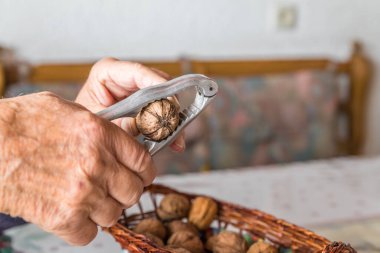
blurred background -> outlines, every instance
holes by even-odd
[[[114,0],[75,0],[57,1],[39,0],[29,1],[0,0],[0,82],[3,96],[10,97],[43,90],[51,90],[68,99],[74,99],[94,62],[106,56],[141,62],[149,66],[159,68],[174,76],[190,73],[202,73],[214,77],[220,86],[220,94],[213,104],[187,130],[187,151],[180,155],[165,151],[156,158],[161,174],[176,174],[232,168],[267,169],[263,165],[286,164],[320,159],[349,157],[333,164],[323,160],[309,167],[337,166],[350,168],[345,172],[341,171],[334,176],[347,181],[340,181],[339,187],[349,187],[350,194],[357,193],[355,201],[346,199],[329,202],[330,208],[326,216],[313,209],[304,217],[285,204],[281,206],[260,199],[250,204],[302,224],[313,224],[343,217],[347,220],[365,219],[364,224],[348,223],[358,231],[346,234],[351,240],[362,230],[380,233],[379,221],[367,220],[380,214],[380,206],[374,203],[380,194],[380,189],[374,186],[380,179],[378,170],[380,149],[380,32],[378,28],[380,2],[369,0],[318,0],[208,0],[179,1],[171,0],[150,1]],[[326,235],[336,236],[335,231],[345,231],[345,224],[337,224],[334,228],[314,226]],[[306,177],[290,168],[296,179],[283,184],[305,184]],[[315,181],[334,178],[331,174],[316,173]],[[290,190],[291,201],[298,203],[298,194]],[[372,252],[378,252],[380,245],[371,241]],[[269,192],[273,190],[274,181],[268,178],[273,183],[263,187]],[[331,186],[317,185],[314,192]],[[309,166],[296,164],[297,170]],[[187,188],[193,191],[194,185],[188,183]],[[369,203],[369,207],[352,209]],[[339,212],[333,210],[334,205],[340,207]],[[351,161],[360,157],[366,161]],[[364,250],[366,243],[358,241]],[[298,186],[297,191],[301,194],[303,188]],[[277,188],[281,196],[283,189]],[[367,181],[372,186],[365,187]],[[335,198],[326,193],[327,198]],[[300,203],[297,208],[305,208]]]

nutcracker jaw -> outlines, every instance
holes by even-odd
[[[189,88],[194,87],[194,91],[196,94],[194,101],[186,108],[180,112],[180,122],[175,131],[164,140],[157,142],[145,139],[144,142],[151,155],[155,154],[163,148],[173,142],[180,132],[184,128],[202,112],[206,106],[210,103],[217,93],[218,89],[217,83],[211,79],[203,75],[197,74],[189,74],[171,80],[165,83],[145,88],[134,93],[127,98],[97,113],[97,115],[108,120],[113,120],[122,117],[135,117],[143,107],[154,101],[173,96],[180,93]]]

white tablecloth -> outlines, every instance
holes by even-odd
[[[259,209],[296,224],[306,226],[323,223],[343,221],[349,219],[357,219],[380,215],[380,156],[371,158],[346,158],[299,163],[277,166],[267,166],[234,170],[218,171],[207,174],[190,174],[183,176],[165,176],[158,178],[156,182],[162,183],[183,191],[207,194],[217,198],[250,207]]]
[[[220,171],[204,174],[199,173],[174,176],[162,176],[155,181],[183,191],[205,194],[224,200],[240,204],[248,207],[257,208],[299,225],[308,227],[312,225],[349,220],[366,218],[374,216],[380,216],[380,156],[371,158],[346,158],[300,163],[278,166],[271,166]],[[56,237],[44,232],[33,225],[27,225],[9,230],[8,234],[13,237],[13,246],[22,252],[58,252],[62,253],[71,252],[91,252],[96,253],[121,252],[119,247],[110,236],[101,232],[93,243],[85,247],[79,248],[71,247]]]

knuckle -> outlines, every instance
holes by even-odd
[[[113,62],[118,61],[118,59],[111,57],[105,57],[101,59],[94,64],[91,70],[91,72],[97,71],[98,69],[103,67],[104,65],[108,65],[108,64]]]
[[[72,206],[66,204],[62,204],[60,212],[57,214],[56,218],[51,220],[50,222],[46,222],[42,227],[47,231],[51,232],[63,238],[67,242],[72,245],[78,245],[76,246],[86,245],[94,239],[97,233],[97,228],[95,224],[91,222],[88,218],[88,212],[83,210],[83,208],[72,207]]]
[[[68,235],[69,235],[66,239],[67,242],[72,245],[77,246],[84,246],[88,244],[96,237],[97,233],[97,228],[95,224],[91,224],[91,223],[92,222],[88,221],[86,223],[82,223],[80,227],[79,227],[75,230],[71,231]]]
[[[79,131],[78,136],[80,136],[80,142],[77,149],[81,156],[79,158],[79,169],[86,171],[88,175],[94,175],[101,170],[108,166],[112,159],[112,158],[107,148],[107,144],[109,140],[106,137],[106,130],[101,119],[91,113],[86,111],[82,113],[82,122],[81,127]]]
[[[138,62],[132,62],[131,65],[132,63],[132,68],[137,72],[142,72],[140,71],[146,70],[147,67],[144,65]]]
[[[108,70],[113,67],[115,63],[119,62],[119,60],[115,58],[111,57],[106,57],[104,58],[103,58],[94,64],[91,69],[89,75],[89,79],[93,79],[98,81],[103,82],[105,81],[105,76],[107,76]]]
[[[90,230],[92,231],[86,231],[83,233],[81,233],[79,237],[74,237],[71,243],[71,244],[75,246],[85,246],[89,244],[90,242],[94,240],[97,234],[97,230],[95,229]]]
[[[47,98],[53,99],[58,98],[58,96],[52,92],[48,91],[43,91],[38,94]]]
[[[61,102],[62,101],[59,96],[49,91],[42,91],[44,92],[40,92],[38,95],[42,97],[45,102],[46,102],[52,106],[56,106],[56,104]]]
[[[104,227],[110,227],[116,224],[118,221],[121,215],[122,210],[120,209],[118,209],[114,211],[115,214],[114,215],[110,215],[105,222]]]
[[[77,189],[79,184],[77,181],[82,180],[87,183],[88,181],[93,183],[92,187],[103,186],[98,182],[103,182],[104,177],[112,170],[113,161],[113,157],[109,154],[107,150],[94,140],[90,140],[89,142],[80,144],[78,151],[80,155],[77,161],[78,163],[75,169],[76,173],[75,175],[76,179],[73,183]],[[110,167],[111,169],[105,170]],[[85,188],[88,185],[84,185]]]
[[[96,116],[96,115],[89,111],[82,111],[79,116],[82,120],[82,121],[87,123],[90,126],[98,126],[99,124],[99,117]]]
[[[130,192],[129,197],[127,203],[124,203],[125,206],[123,207],[128,208],[132,206],[137,203],[140,199],[142,194],[143,194],[144,189],[142,185],[140,184],[139,184],[134,187],[134,189]]]
[[[155,167],[154,164],[152,157],[147,150],[141,147],[135,150],[136,153],[131,157],[135,157],[134,162],[133,171],[140,175],[144,185],[148,185],[152,183],[155,177],[157,172]]]
[[[103,133],[103,127],[101,119],[92,113],[88,111],[83,111],[82,113],[81,111],[79,116],[82,123],[82,127],[85,133],[92,138],[99,138]]]
[[[107,63],[117,61],[118,61],[120,60],[114,57],[103,57],[102,59],[97,62],[100,63]]]
[[[63,234],[71,233],[79,229],[81,225],[76,222],[81,220],[83,215],[79,212],[77,208],[70,207],[69,205],[63,204],[62,203],[62,207],[56,218],[45,222],[44,226],[43,226],[45,230],[56,233]]]
[[[105,151],[103,153],[99,147],[90,147],[88,151],[85,154],[86,159],[84,159],[81,168],[85,171],[85,175],[89,176],[90,178],[100,176],[102,172],[104,173],[105,168],[110,167],[109,164],[111,164],[110,159]]]
[[[54,220],[45,221],[45,223],[41,225],[43,228],[45,230],[49,232],[63,231],[66,230],[67,224],[62,222],[62,220],[60,219],[52,219]]]
[[[80,177],[72,183],[70,189],[67,194],[67,203],[72,206],[77,206],[85,203],[85,202],[89,196],[94,191],[94,187],[92,183],[87,179],[82,177]]]
[[[137,156],[136,163],[136,172],[141,173],[152,167],[153,161],[153,160],[150,154],[144,149],[139,149]]]

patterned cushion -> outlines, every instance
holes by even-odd
[[[179,155],[174,155],[167,150],[157,155],[156,161],[162,173],[176,173],[203,170],[218,169],[306,160],[331,157],[337,155],[336,134],[336,124],[337,108],[339,97],[334,73],[327,71],[301,71],[294,73],[264,76],[228,77],[214,77],[219,85],[219,94],[206,111],[190,125],[186,131],[188,137],[186,153]]]

